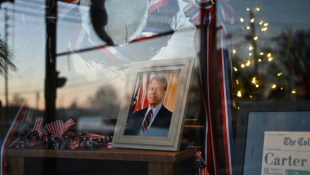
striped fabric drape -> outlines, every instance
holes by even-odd
[[[231,85],[231,67],[230,59],[227,48],[227,36],[221,21],[216,13],[215,6],[211,1],[205,2],[203,3],[197,0],[192,3],[190,3],[184,8],[184,12],[187,17],[190,17],[190,21],[197,26],[196,39],[200,40],[200,49],[199,69],[202,94],[205,113],[205,132],[203,150],[203,155],[204,159],[207,163],[208,173],[215,175],[221,174],[232,175],[233,146],[233,136],[232,119]],[[224,0],[218,0],[217,3],[225,21],[232,23],[233,21],[233,11]]]

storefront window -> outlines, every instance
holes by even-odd
[[[67,121],[71,119],[75,122],[67,129],[73,133],[86,132],[111,137],[114,133],[118,118],[123,108],[121,105],[126,96],[127,84],[131,64],[143,61],[153,61],[193,59],[192,78],[186,90],[189,91],[187,99],[183,136],[204,152],[205,147],[208,116],[214,121],[211,121],[215,145],[223,143],[223,111],[224,98],[221,93],[229,96],[226,111],[231,117],[233,144],[238,138],[240,110],[243,102],[267,102],[271,105],[283,101],[292,102],[307,101],[310,97],[309,66],[310,28],[308,8],[310,4],[307,0],[293,1],[265,1],[261,0],[251,1],[244,0],[232,1],[221,0],[200,2],[214,4],[216,11],[215,16],[207,16],[215,21],[211,33],[204,32],[207,21],[203,13],[196,24],[194,10],[200,10],[200,6],[190,5],[194,1],[180,0],[121,1],[117,0],[81,0],[57,1],[57,6],[50,0],[17,0],[13,1],[1,1],[0,20],[0,134],[6,133],[17,115],[21,115],[21,122],[14,128],[11,142],[23,131],[33,130],[37,117],[43,117],[46,123],[55,120]],[[267,127],[272,128],[267,122],[278,122],[278,120],[265,118],[258,121],[260,129]],[[303,132],[309,132],[308,118],[303,114],[300,120]],[[224,71],[217,71],[222,63],[218,58],[224,49],[228,60],[223,67]],[[220,81],[223,75],[227,85],[222,92]],[[212,62],[204,61],[206,55],[211,53]],[[218,158],[220,168],[226,163]],[[224,36],[225,44],[220,40],[219,35]],[[205,83],[205,78],[210,76],[210,82]],[[82,167],[85,162],[74,162]],[[207,43],[212,35],[210,49]],[[219,175],[228,170],[219,169]],[[216,154],[222,155],[220,146]],[[243,172],[252,172],[251,167]],[[58,172],[65,172],[62,166]],[[291,119],[279,121],[286,123]],[[137,100],[132,101],[133,108]],[[211,104],[211,111],[206,107]],[[199,23],[203,17],[204,24]],[[143,98],[137,94],[133,97]],[[204,10],[209,13],[207,6]],[[94,165],[101,164],[94,161]],[[27,168],[25,172],[33,170]],[[257,169],[261,170],[261,164]]]

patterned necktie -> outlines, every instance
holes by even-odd
[[[152,113],[152,108],[148,113],[142,125],[141,132],[141,136],[145,135],[148,129],[149,125],[151,121]]]

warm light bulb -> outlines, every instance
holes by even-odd
[[[233,54],[237,53],[236,52],[236,50],[233,50]]]
[[[271,53],[269,53],[268,52],[267,57],[271,57]]]
[[[239,82],[237,78],[236,80],[236,84],[239,84]]]
[[[283,87],[282,87],[279,89],[283,90]]]
[[[238,71],[239,70],[235,67],[234,66],[234,71]]]
[[[256,20],[253,18],[250,20],[251,22],[252,23]]]
[[[256,10],[259,11],[260,11],[260,8],[256,7]]]
[[[250,61],[248,60],[246,64],[246,66],[249,66],[250,65]]]
[[[240,97],[242,96],[241,91],[238,91],[237,96]]]
[[[256,84],[256,88],[260,87],[258,86],[260,85]]]
[[[274,90],[276,88],[276,84],[273,84],[272,87]]]
[[[249,56],[252,56],[252,53],[249,53]]]
[[[253,50],[253,47],[251,46],[250,45],[249,50]]]
[[[263,60],[259,59],[258,58],[258,62],[261,62]]]
[[[256,36],[255,35],[254,40],[257,40],[258,38],[258,36]]]
[[[276,75],[280,76],[282,75],[282,74],[281,72]]]
[[[262,25],[263,23],[263,21],[260,21],[259,25]]]
[[[247,8],[247,12],[248,11],[251,9]]]
[[[292,93],[295,94],[296,92],[295,88],[293,91],[292,89]]]
[[[262,52],[260,52],[260,55],[264,55],[264,53]]]
[[[250,98],[252,98],[252,95],[249,95]]]
[[[241,68],[244,68],[246,66],[243,64],[241,64]]]
[[[265,28],[267,25],[268,27],[268,23],[264,23]]]
[[[240,22],[244,22],[244,19],[242,18],[240,18]]]
[[[255,84],[256,80],[255,76],[252,80],[252,83]]]
[[[269,60],[267,61],[272,61],[273,59],[273,57],[271,57],[267,59]]]
[[[250,26],[247,26],[248,31],[250,28]]]

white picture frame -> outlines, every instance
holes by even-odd
[[[152,150],[175,151],[179,151],[185,118],[186,111],[192,73],[193,64],[194,58],[187,58],[185,59],[178,59],[160,60],[136,62],[131,63],[126,84],[126,94],[122,101],[114,133],[112,144],[112,148],[121,148],[144,149]],[[146,74],[144,73],[161,74],[167,76],[170,74],[177,77],[177,83],[174,81],[175,90],[175,94],[164,100],[170,100],[170,109],[173,109],[170,125],[167,136],[152,136],[130,135],[125,135],[125,133],[127,122],[133,108],[133,98],[136,93],[138,85],[137,84],[142,81],[141,78],[141,74]],[[169,88],[169,82],[168,84],[168,90]]]

